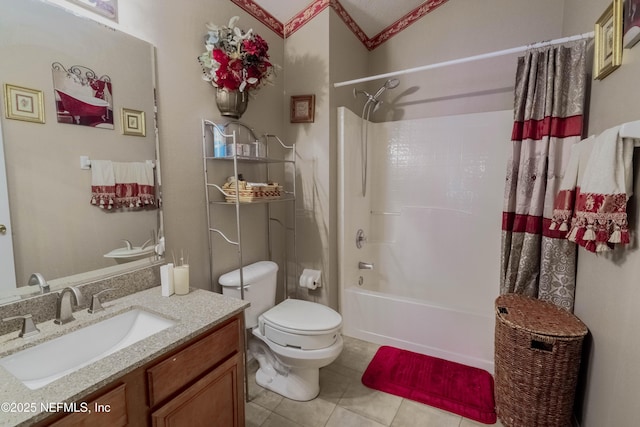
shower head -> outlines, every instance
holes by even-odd
[[[384,84],[376,93],[373,97],[376,101],[380,95],[387,89],[391,89],[396,88],[399,84],[399,80],[397,79],[388,79]]]

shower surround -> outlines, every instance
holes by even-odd
[[[473,366],[493,372],[494,301],[499,293],[500,240],[501,216],[507,152],[513,117],[512,110],[369,124],[369,161],[366,197],[362,196],[360,140],[362,129],[362,118],[342,106],[338,111],[339,189],[339,208],[340,310],[343,316],[343,331],[345,335],[384,345],[390,345]],[[367,239],[361,249],[356,248],[356,235],[360,228]],[[374,264],[371,270],[358,270],[359,261]]]

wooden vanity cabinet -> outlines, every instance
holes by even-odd
[[[57,413],[35,425],[63,427],[67,426],[114,427],[119,426],[198,427],[240,427],[244,426],[244,314],[240,313],[225,322],[124,376],[111,384],[89,395],[77,404],[87,404],[92,413],[79,412],[66,415]],[[94,408],[108,408],[109,413],[96,413]]]

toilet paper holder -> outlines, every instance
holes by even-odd
[[[308,269],[304,269],[300,277],[299,284],[302,287],[314,290],[321,286],[320,278],[321,276],[321,271],[319,270]]]

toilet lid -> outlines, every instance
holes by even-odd
[[[287,299],[269,310],[262,314],[264,320],[276,326],[294,331],[322,332],[332,330],[341,326],[342,318],[340,314],[328,307],[317,303],[301,300]]]

